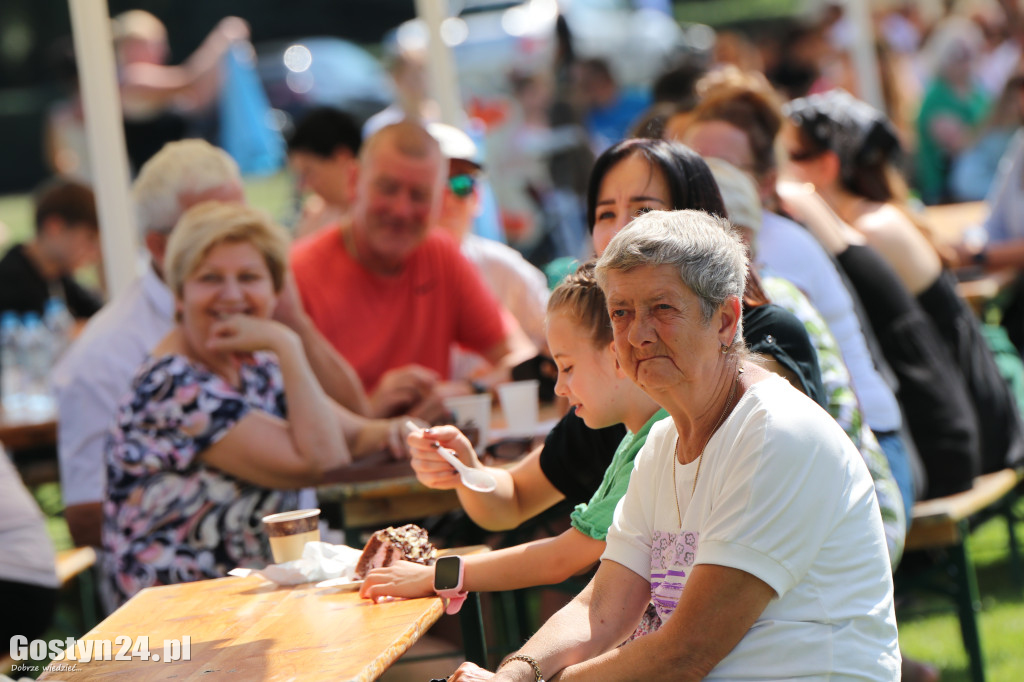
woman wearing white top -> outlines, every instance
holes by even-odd
[[[451,680],[537,680],[557,675],[559,680],[824,679],[898,679],[900,667],[891,578],[879,511],[867,469],[842,429],[806,396],[758,366],[743,346],[739,315],[747,265],[743,246],[727,224],[700,211],[651,212],[636,219],[612,240],[598,264],[598,277],[606,293],[619,363],[672,417],[655,426],[637,458],[629,489],[618,507],[600,568],[591,583],[493,674],[465,663]],[[638,625],[649,601],[653,601],[664,624],[658,630],[622,645]]]

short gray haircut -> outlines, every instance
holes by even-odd
[[[603,290],[606,286],[608,271],[628,271],[641,266],[671,265],[676,268],[682,281],[699,299],[703,322],[708,324],[714,314],[730,296],[742,297],[745,289],[748,263],[746,249],[733,226],[726,220],[699,210],[652,211],[637,217],[613,238],[596,265],[596,277]],[[737,337],[741,334],[738,326]]]
[[[185,210],[180,201],[180,197],[185,194],[200,194],[228,184],[241,184],[241,177],[237,163],[224,151],[200,139],[189,139],[169,143],[143,165],[133,186],[133,191],[138,229],[143,237],[150,232],[169,233],[181,217]]]

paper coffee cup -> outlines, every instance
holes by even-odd
[[[492,401],[489,393],[485,394],[461,396],[446,398],[443,402],[446,409],[453,414],[454,423],[467,437],[479,453],[487,445],[488,440]]]
[[[275,564],[279,564],[301,559],[306,542],[315,542],[320,540],[319,521],[320,509],[306,509],[272,514],[262,518],[270,544]]]
[[[534,379],[500,384],[497,388],[500,403],[506,419],[508,432],[513,436],[534,436],[537,428],[539,416],[539,381]]]

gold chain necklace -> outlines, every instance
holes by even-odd
[[[742,366],[740,366],[731,387],[728,399],[721,413],[717,422],[707,437],[699,455],[697,459],[697,466],[694,479],[691,490],[691,500],[692,500],[698,480],[704,452],[711,438],[721,425],[729,409],[735,395],[739,381],[739,377],[743,372]],[[677,436],[672,471],[673,489],[677,514],[677,523],[681,530],[681,516],[678,495],[678,489],[676,483],[676,469],[678,464],[679,454],[679,437]]]

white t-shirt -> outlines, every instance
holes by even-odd
[[[16,469],[5,451],[0,446],[0,548],[0,580],[54,588],[59,586],[55,568],[55,552],[46,528],[45,517],[24,485]]]
[[[490,239],[471,234],[462,239],[461,250],[464,256],[477,267],[494,294],[516,319],[532,342],[540,348],[546,345],[544,323],[549,295],[546,276],[513,248]]]
[[[811,234],[794,222],[765,210],[759,239],[757,262],[796,285],[808,298],[825,319],[840,348],[844,360],[851,374],[852,386],[860,403],[865,418],[872,430],[879,432],[898,431],[902,421],[899,406],[892,389],[875,367],[850,295],[833,262]]]
[[[131,379],[149,352],[173,327],[174,303],[172,294],[150,265],[129,289],[108,304],[92,318],[54,370],[52,381],[58,408],[58,444],[63,500],[68,505],[101,501],[104,497],[106,480],[105,448],[109,427],[113,424],[119,400],[129,392]]]
[[[778,593],[737,646],[709,675],[709,679],[760,679],[899,680],[900,660],[893,604],[893,587],[881,518],[868,469],[845,433],[827,413],[781,378],[773,377],[751,386],[707,445],[692,501],[691,493],[697,462],[679,466],[674,457],[676,430],[671,418],[656,424],[637,457],[627,493],[618,505],[603,557],[623,565],[651,582],[652,601],[664,622],[671,616],[694,564],[716,564],[740,569],[763,580]],[[672,486],[674,465],[682,527],[680,531]]]

